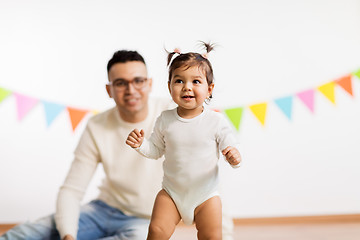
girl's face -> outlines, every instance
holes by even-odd
[[[171,80],[168,84],[168,87],[173,100],[178,106],[178,113],[180,117],[187,118],[192,118],[198,115],[202,112],[204,100],[211,95],[214,85],[213,83],[208,85],[205,73],[197,66],[194,66],[187,69],[184,67],[179,68],[174,70]]]

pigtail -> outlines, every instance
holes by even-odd
[[[207,43],[203,41],[199,41],[201,46],[206,50],[206,53],[202,54],[203,57],[207,59],[208,57],[209,52],[210,52],[215,49],[216,44],[209,42]]]
[[[179,54],[181,54],[180,49],[176,48],[175,48],[173,52],[170,52],[165,49],[165,51],[166,51],[168,55],[167,60],[167,66],[169,66],[172,60],[174,55],[177,54],[181,55]]]
[[[208,53],[215,49],[216,44],[209,42],[207,43],[203,41],[200,41],[201,45],[203,45],[203,47],[206,51],[206,53]]]
[[[174,52],[168,52],[167,63],[167,65],[168,67],[174,55],[175,54],[177,53]]]

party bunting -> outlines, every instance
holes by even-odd
[[[12,92],[3,88],[0,88],[0,103],[6,98],[11,95]]]
[[[322,94],[334,104],[335,104],[335,84],[333,81],[322,85],[317,88]]]
[[[307,90],[299,92],[296,94],[297,96],[305,105],[313,114],[314,112],[314,93],[315,93],[313,89],[308,89],[310,90]]]
[[[276,103],[276,104],[280,109],[286,116],[289,120],[291,120],[292,112],[292,110],[293,96],[288,96],[286,97],[278,98],[273,101]]]
[[[67,107],[68,112],[70,117],[71,122],[73,131],[75,131],[76,128],[81,121],[84,117],[89,111],[87,110],[82,110],[70,107]]]
[[[315,92],[319,92],[335,105],[335,86],[338,86],[348,93],[350,96],[354,97],[354,92],[352,83],[352,79],[356,78],[360,79],[360,68],[356,71],[327,83],[307,90],[298,92],[295,94],[277,98],[273,100],[276,105],[289,120],[292,120],[293,106],[294,96],[298,97],[303,104],[314,114],[315,102]],[[44,108],[47,126],[49,127],[60,113],[66,109],[67,109],[70,119],[73,131],[75,132],[75,130],[86,114],[90,112],[94,115],[98,114],[99,110],[83,110],[60,104],[41,100]],[[21,121],[37,104],[40,100],[35,98],[23,95],[0,87],[0,103],[5,99],[11,95],[15,96],[16,102],[18,120]],[[233,107],[235,108],[224,109],[218,108],[212,110],[224,113],[238,132],[239,130],[243,115],[246,108],[244,107]],[[267,108],[268,102],[264,102],[257,104],[247,105],[258,121],[264,126],[267,115]]]
[[[249,107],[252,112],[255,116],[260,122],[264,127],[265,122],[266,112],[267,107],[267,103],[260,103],[258,104],[250,105]]]
[[[224,111],[228,118],[229,118],[233,125],[236,129],[237,130],[239,130],[241,120],[243,112],[243,108],[242,107],[238,107],[238,108],[225,109]]]
[[[352,83],[351,78],[352,80],[352,75],[350,74],[346,76],[345,76],[334,81],[336,83],[341,87],[349,94],[352,96],[353,96]]]
[[[20,121],[29,113],[31,109],[33,109],[38,102],[38,99],[37,99],[23,95],[18,93],[14,93],[16,100],[17,106],[18,120]]]
[[[60,104],[50,102],[46,101],[42,101],[44,107],[46,119],[47,125],[49,127],[56,117],[64,110],[65,106]]]

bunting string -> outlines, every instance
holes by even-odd
[[[298,98],[311,113],[315,113],[314,107],[315,95],[318,92],[325,96],[332,104],[336,103],[335,87],[338,86],[344,90],[348,94],[353,98],[353,79],[357,79],[360,80],[360,68],[357,71],[347,74],[342,77],[313,88],[300,91],[294,94],[277,98],[270,101],[223,109],[218,109],[215,111],[223,112],[238,132],[240,130],[241,122],[244,111],[249,110],[263,127],[265,125],[267,113],[267,109],[270,102],[274,102],[289,121],[292,121],[293,104],[294,98]],[[68,112],[70,122],[72,127],[72,131],[75,132],[76,128],[88,113],[95,115],[99,112],[97,110],[81,109],[62,104],[43,100],[29,96],[4,88],[0,87],[0,104],[7,98],[11,96],[15,97],[17,112],[17,119],[20,122],[26,117],[33,108],[39,104],[43,105],[47,127],[50,127],[52,123],[60,113],[64,111]]]

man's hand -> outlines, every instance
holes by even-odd
[[[241,156],[238,150],[234,147],[229,146],[223,150],[222,153],[226,158],[227,161],[232,165],[236,165],[240,163],[242,159],[241,160]]]
[[[133,148],[135,148],[140,147],[144,139],[144,132],[143,130],[139,131],[138,129],[134,129],[129,135],[126,141],[126,145],[127,144]]]
[[[70,235],[64,235],[66,236],[62,239],[65,240],[76,240]]]

